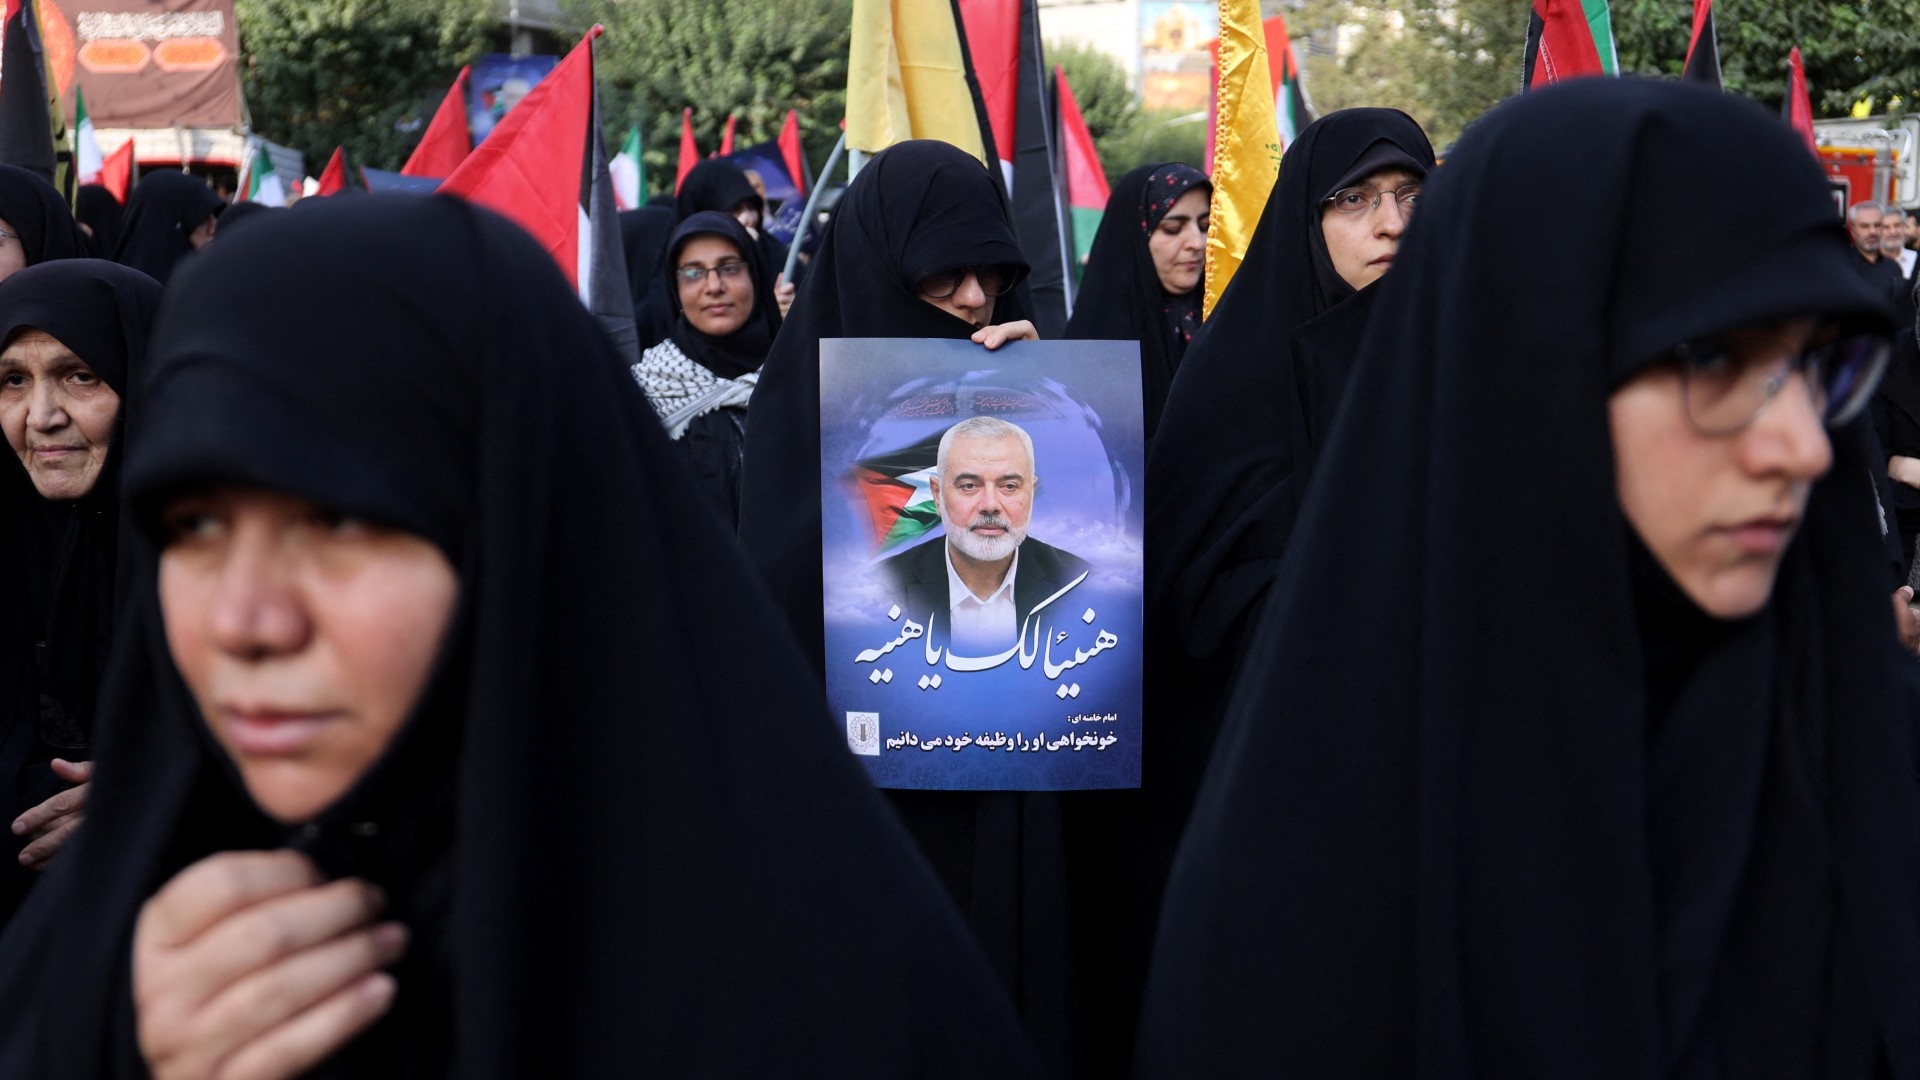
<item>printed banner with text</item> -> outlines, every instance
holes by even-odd
[[[967,340],[823,340],[820,357],[825,628],[828,699],[853,751],[881,787],[958,790],[1058,790],[1138,787],[1142,697],[1142,546],[1144,450],[1138,345],[1131,342],[1018,342],[991,352]]]

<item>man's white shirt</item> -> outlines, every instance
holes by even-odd
[[[1920,257],[1920,252],[1910,249],[1903,248],[1895,258],[1900,268],[1903,276],[1911,280],[1916,262]]]
[[[1017,547],[1003,582],[989,597],[982,598],[974,594],[959,576],[953,565],[951,548],[943,538],[942,544],[949,585],[951,638],[950,647],[963,656],[991,656],[1005,651],[1016,644],[1019,635],[1014,593],[1018,569],[1019,555]]]

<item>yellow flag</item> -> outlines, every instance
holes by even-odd
[[[1851,108],[1851,117],[1855,119],[1866,119],[1872,115],[1875,103],[1874,99],[1870,96],[1857,101]]]
[[[1255,228],[1278,177],[1281,149],[1259,0],[1220,0],[1216,138],[1210,223],[1207,236],[1203,317],[1209,315],[1243,260]]]
[[[951,143],[987,163],[980,120],[968,82],[965,58],[951,0],[854,0],[847,96],[847,146],[870,154],[907,139],[935,139]]]

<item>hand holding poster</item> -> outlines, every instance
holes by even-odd
[[[1062,790],[1137,787],[1140,775],[1142,578],[1141,532],[1144,444],[1137,344],[1124,342],[1017,342],[990,353],[972,342],[944,340],[828,340],[821,343],[823,541],[827,691],[834,714],[845,719],[849,744],[881,787],[965,790]]]

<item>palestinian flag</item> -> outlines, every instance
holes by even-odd
[[[592,43],[601,31],[596,27],[504,118],[438,190],[488,207],[514,220],[547,250],[630,363],[639,358],[608,157],[601,131],[595,82]]]
[[[1712,0],[1694,0],[1694,15],[1692,35],[1683,70],[1682,79],[1707,83],[1718,89],[1723,87],[1716,31],[1712,9]]]
[[[117,150],[105,158],[98,182],[109,190],[123,206],[127,201],[131,186],[134,169],[134,141],[130,138]]]
[[[698,163],[700,159],[691,121],[691,107],[683,109],[681,138],[678,154],[675,185],[674,189],[677,194],[686,177]]]
[[[1609,9],[1605,0],[1532,0],[1523,67],[1523,90],[1537,89],[1553,83],[1578,77],[1617,73],[1617,58],[1614,48]]]
[[[1062,335],[1072,306],[1072,257],[1063,178],[1059,171],[1057,108],[1050,68],[1045,64],[1036,0],[956,0],[964,34],[962,58],[975,76],[992,152],[1007,183],[1016,235],[1031,269],[1027,282],[1036,326],[1044,339]]]
[[[939,526],[939,514],[929,483],[937,474],[937,451],[943,432],[937,432],[914,444],[857,461],[845,479],[858,493],[867,510],[874,537],[875,556],[911,543]]]
[[[1066,179],[1071,228],[1074,242],[1074,261],[1076,276],[1085,263],[1110,195],[1110,187],[1097,154],[1095,144],[1062,68],[1056,67],[1055,74],[1059,104],[1063,166]]]
[[[1268,48],[1270,76],[1274,84],[1276,118],[1282,147],[1290,146],[1300,131],[1316,119],[1305,92],[1300,65],[1282,16],[1275,16],[1263,21]]]
[[[318,179],[317,186],[313,193],[319,196],[330,196],[347,189],[347,170],[343,147],[337,146]]]
[[[0,86],[0,162],[26,168],[50,180],[54,177],[55,148],[46,70],[34,0],[6,0],[3,33],[0,37],[0,73],[4,73],[4,84]]]
[[[87,113],[83,91],[76,85],[75,90],[76,117],[73,131],[75,171],[80,185],[99,184],[104,164],[104,158],[99,146],[94,126]]]
[[[622,211],[636,209],[641,206],[646,186],[640,129],[637,125],[631,128],[618,154],[614,156],[610,165],[612,174],[613,190],[617,208]]]
[[[452,174],[473,150],[466,110],[467,85],[470,75],[469,68],[463,66],[429,123],[421,140],[400,171],[403,176],[443,179]]]
[[[272,207],[284,207],[287,203],[285,187],[275,170],[271,157],[264,143],[255,142],[249,157],[248,164],[239,182],[239,193],[235,201],[253,202]]]
[[[1813,121],[1813,114],[1808,86],[1800,50],[1797,45],[1792,48],[1789,59],[1790,71],[1787,92],[1783,101],[1783,119],[1802,137],[1811,153],[1818,157],[1818,143]]]
[[[812,177],[806,161],[800,135],[796,111],[789,109],[778,138],[778,144],[790,178],[794,185],[799,197],[804,197],[811,186]]]

